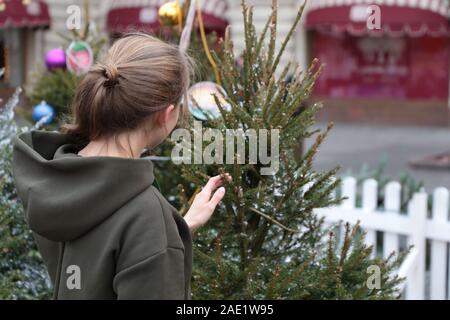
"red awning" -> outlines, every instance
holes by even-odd
[[[168,0],[144,0],[139,2],[138,5],[134,5],[128,1],[118,0],[113,0],[112,4],[107,17],[107,29],[109,33],[132,31],[158,31],[160,27],[158,16],[158,8]],[[222,36],[228,23],[224,18],[227,8],[227,4],[225,0],[208,0],[202,2],[202,10],[205,28],[207,32],[215,31]]]
[[[390,3],[394,5],[379,4],[381,28],[370,30],[367,25],[368,11],[369,4],[365,4],[343,5],[335,4],[331,1],[324,6],[311,7],[306,17],[306,27],[312,29],[330,33],[338,33],[347,32],[353,35],[357,36],[369,34],[378,35],[401,36],[405,35],[416,37],[427,35],[438,37],[443,36],[450,36],[449,11],[450,7],[449,3],[444,1],[438,2],[429,0],[430,7],[425,6],[426,2],[422,1],[421,7],[415,7],[403,5],[399,5],[401,1],[391,0]]]
[[[48,9],[47,4],[40,0],[32,0],[28,1],[18,0],[4,0],[0,2],[0,25],[0,29],[11,27],[16,28],[22,28],[26,27],[37,28],[46,28],[50,26],[50,21],[51,21]]]

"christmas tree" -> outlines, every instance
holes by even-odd
[[[313,209],[337,204],[342,200],[333,195],[340,180],[336,178],[337,168],[327,172],[316,172],[312,166],[314,157],[332,125],[324,132],[309,130],[320,105],[315,103],[299,113],[299,108],[309,96],[322,67],[315,60],[307,71],[302,72],[295,64],[291,63],[280,69],[281,58],[300,21],[304,6],[300,8],[293,25],[277,51],[277,1],[273,0],[271,14],[261,34],[257,36],[253,22],[253,10],[242,0],[245,29],[245,49],[242,56],[242,66],[237,65],[228,29],[220,53],[214,55],[221,82],[226,98],[214,97],[221,114],[219,119],[209,118],[202,127],[219,129],[224,137],[230,129],[235,130],[248,151],[256,143],[243,133],[249,129],[270,133],[268,141],[274,142],[279,134],[279,156],[267,145],[262,144],[263,152],[279,158],[279,168],[269,175],[263,175],[261,169],[268,166],[260,160],[253,162],[246,153],[245,159],[236,160],[239,155],[235,150],[235,163],[227,163],[221,159],[212,165],[198,164],[184,166],[183,173],[185,180],[181,203],[185,203],[183,210],[188,207],[188,199],[195,195],[195,188],[205,184],[210,175],[229,173],[233,180],[226,185],[227,192],[222,205],[216,211],[208,225],[199,230],[195,236],[195,248],[193,282],[193,299],[388,299],[397,297],[396,286],[402,281],[393,274],[403,257],[384,259],[372,257],[372,248],[364,246],[363,235],[357,227],[343,226],[344,234],[326,229],[322,220],[315,215]],[[376,266],[381,272],[381,286],[375,289],[367,285],[368,266]],[[296,153],[299,141],[315,136],[315,142],[300,158]],[[192,126],[192,134],[199,134]]]
[[[28,95],[32,104],[35,105],[44,100],[55,109],[57,119],[61,121],[66,121],[70,111],[70,107],[75,90],[82,78],[83,74],[78,74],[71,71],[66,67],[59,65],[59,66],[40,71],[36,75],[31,92]],[[93,56],[93,61],[97,60],[106,42],[105,38],[99,35],[98,31],[90,19],[89,11],[90,1],[84,0],[84,22],[81,30],[71,29],[69,34],[58,33],[62,40],[61,48],[55,50],[63,50],[74,43],[85,43],[91,48]]]
[[[45,267],[35,245],[31,232],[26,223],[23,208],[17,196],[13,183],[11,168],[12,156],[12,137],[26,129],[17,127],[14,118],[14,109],[19,101],[20,87],[0,111],[0,217],[0,299],[42,299],[51,297],[50,281]]]

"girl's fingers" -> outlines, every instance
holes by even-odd
[[[205,191],[205,193],[211,194],[213,191],[223,184],[222,177],[223,176],[218,175],[209,179],[209,180],[205,186],[204,187],[202,191]]]
[[[215,208],[218,204],[223,198],[225,194],[225,189],[224,187],[220,187],[214,194],[209,202],[209,205],[213,208]]]
[[[221,177],[220,176],[216,176],[211,178],[210,178],[204,188],[204,191],[211,193],[212,192],[217,188],[216,185],[221,181]]]

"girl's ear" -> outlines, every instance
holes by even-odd
[[[167,123],[168,123],[171,118],[172,118],[173,112],[175,112],[175,106],[172,104],[164,109],[157,112],[154,117],[154,123],[159,127],[163,126]]]

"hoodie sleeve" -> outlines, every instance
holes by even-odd
[[[117,273],[114,278],[113,286],[119,300],[129,300],[134,299],[138,300],[186,299],[185,294],[184,263],[184,254],[183,249],[177,248],[167,248]]]

